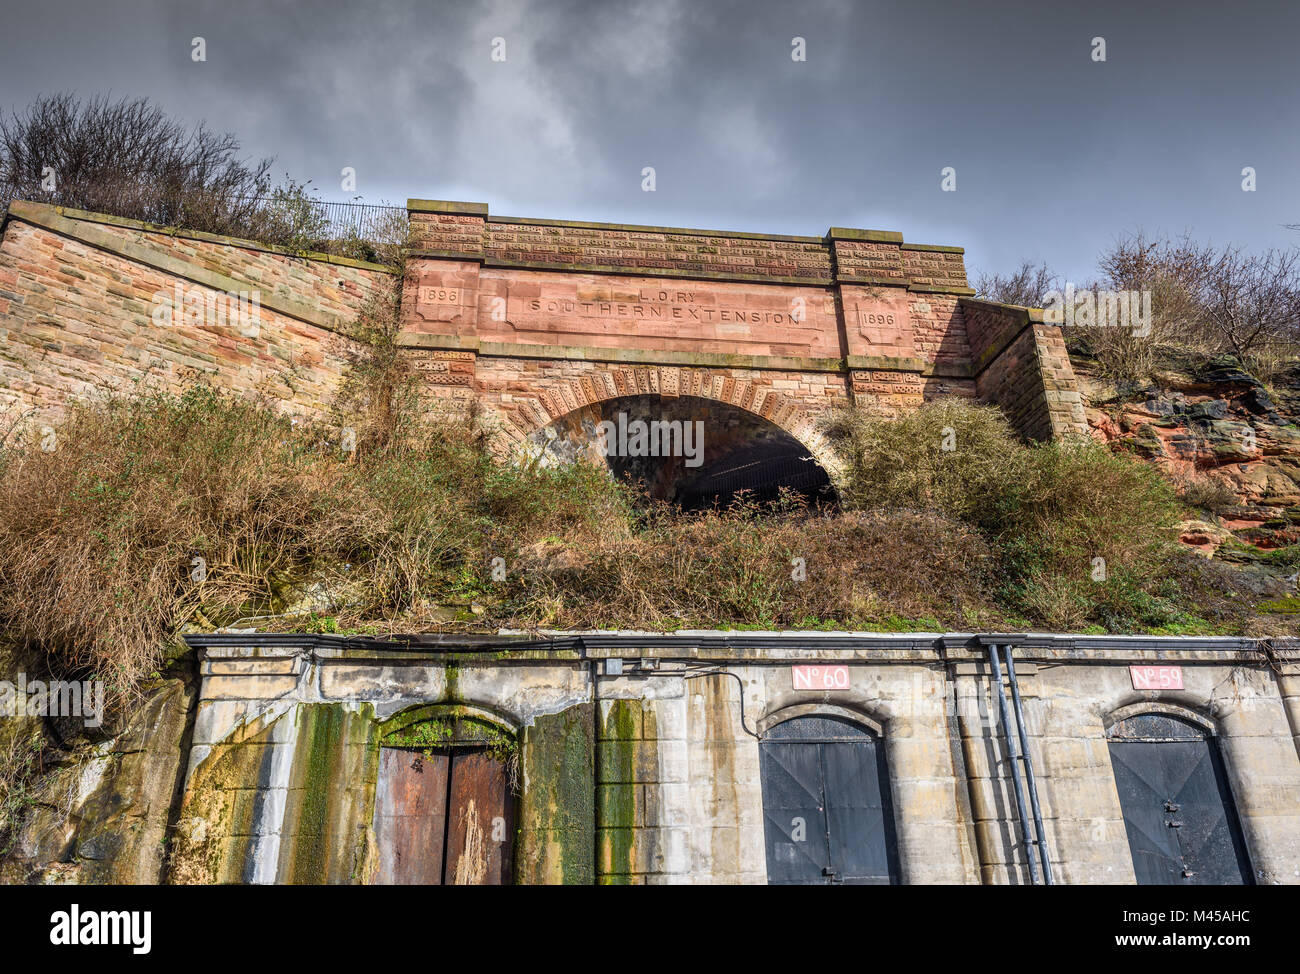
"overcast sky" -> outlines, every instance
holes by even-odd
[[[0,22],[0,105],[21,108],[39,93],[63,90],[151,97],[171,114],[238,134],[250,156],[276,156],[276,170],[314,181],[325,198],[344,199],[339,172],[354,166],[362,201],[403,203],[409,196],[484,201],[497,214],[818,235],[832,225],[902,231],[907,241],[962,245],[972,269],[1006,270],[1031,257],[1078,281],[1093,273],[1097,252],[1118,234],[1139,228],[1261,248],[1300,242],[1283,224],[1300,222],[1300,2],[916,2],[664,0],[282,3],[259,0],[42,0],[8,4]],[[956,192],[941,191],[941,170],[956,170]],[[1256,171],[1257,191],[1242,191],[1242,169]],[[656,169],[656,191],[641,190],[645,166]],[[205,39],[206,62],[192,60],[193,38]],[[1092,38],[1105,38],[1106,61],[1094,61]],[[795,37],[806,40],[806,61],[791,59]],[[504,38],[505,61],[493,60],[494,38]]]

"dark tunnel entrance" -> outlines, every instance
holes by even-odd
[[[650,495],[690,510],[727,506],[740,494],[763,505],[777,500],[783,487],[803,497],[812,507],[833,504],[836,499],[828,475],[798,440],[766,419],[729,404],[703,398],[644,395],[617,398],[589,405],[563,416],[529,436],[528,451],[545,463],[564,463],[584,459],[606,465],[619,478],[644,484]]]

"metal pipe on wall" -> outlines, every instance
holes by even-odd
[[[1004,684],[999,656],[999,647],[995,644],[989,647],[991,664],[998,691],[999,712],[1011,770],[1020,826],[1030,872],[1031,883],[1037,886],[1040,882],[1039,867],[1029,835],[1029,827],[1024,795],[1018,764],[1018,754],[1014,736],[1011,731]]]
[[[1031,807],[1037,838],[1038,852],[1042,867],[1045,884],[1054,885],[1053,876],[1045,838],[1045,834],[1036,784],[1034,768],[1026,731],[1023,712],[1013,658],[1014,650],[1009,644],[1006,648],[1006,667],[1011,689],[1021,748],[1025,762],[1027,782]]]

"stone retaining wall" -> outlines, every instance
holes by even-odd
[[[522,741],[521,826],[515,839],[518,882],[687,883],[763,883],[767,879],[758,737],[789,716],[823,713],[846,716],[880,733],[888,763],[902,882],[1027,884],[1029,877],[1003,736],[986,658],[962,649],[847,650],[819,648],[817,636],[803,649],[681,653],[628,646],[581,659],[563,650],[473,657],[340,649],[292,636],[280,647],[207,647],[174,876],[199,881],[367,881],[377,722],[408,709],[434,705],[492,715]],[[1187,713],[1215,728],[1257,882],[1300,883],[1300,762],[1287,713],[1296,703],[1262,659],[1239,651],[1062,650],[1018,649],[1017,669],[1051,862],[1060,883],[1133,883],[1133,867],[1105,736],[1114,719],[1135,711]],[[1182,665],[1186,690],[1134,692],[1127,665],[1174,658]],[[846,662],[850,675],[843,691],[802,691],[792,685],[792,663]],[[290,853],[306,808],[317,808],[312,856]],[[604,656],[634,656],[621,674],[601,675]]]

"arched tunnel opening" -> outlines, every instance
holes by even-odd
[[[837,500],[828,474],[803,444],[769,420],[726,403],[688,396],[639,395],[615,398],[579,408],[530,435],[527,450],[544,463],[593,462],[603,464],[618,478],[642,485],[649,495],[690,511],[728,506],[740,496],[764,506],[778,500],[783,488],[803,497],[811,508],[830,506]]]

